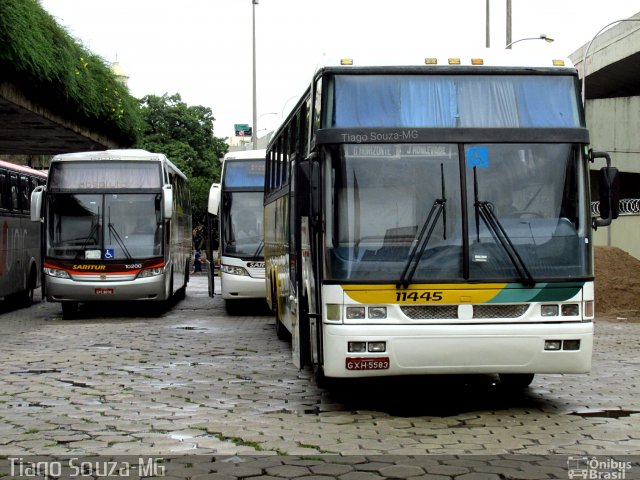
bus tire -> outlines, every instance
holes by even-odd
[[[70,301],[65,301],[61,303],[62,309],[63,319],[72,319],[76,317],[78,310],[78,302]]]
[[[238,300],[234,300],[226,299],[225,302],[225,310],[228,315],[233,316],[240,315],[241,312],[240,303]]]
[[[499,374],[500,382],[503,387],[508,389],[515,390],[519,390],[527,388],[532,382],[534,378],[534,373],[524,373],[522,374]]]

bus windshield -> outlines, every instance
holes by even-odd
[[[262,225],[262,214],[263,192],[240,191],[230,192],[224,191],[222,197],[221,219],[223,236],[222,241],[222,255],[258,260],[263,258]]]
[[[110,193],[108,194],[52,194],[49,205],[47,223],[47,256],[59,259],[92,260],[117,260],[150,258],[162,255],[161,246],[161,194],[120,194]]]
[[[443,281],[524,281],[522,268],[536,281],[588,276],[592,271],[586,243],[588,211],[578,200],[581,170],[578,166],[579,150],[571,144],[359,144],[333,147],[325,176],[327,279],[337,280],[398,282],[412,257],[417,264],[412,283]],[[420,238],[427,244],[420,256],[415,253],[415,246]],[[508,247],[511,243],[521,260],[513,260]]]

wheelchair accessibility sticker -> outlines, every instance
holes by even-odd
[[[480,169],[485,169],[489,167],[488,149],[484,146],[474,146],[466,148],[466,162],[468,168],[472,168],[476,167]]]
[[[115,258],[114,253],[114,249],[106,248],[105,250],[104,248],[103,258],[106,259],[113,259]]]

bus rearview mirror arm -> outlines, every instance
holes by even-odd
[[[592,162],[597,158],[605,158],[606,162],[606,166],[601,168],[598,175],[599,192],[600,200],[600,218],[594,218],[592,221],[592,226],[594,230],[602,226],[609,226],[613,220],[617,218],[619,214],[619,197],[620,193],[619,180],[619,173],[617,168],[611,166],[611,160],[610,155],[606,152],[596,152],[589,149],[589,161]]]

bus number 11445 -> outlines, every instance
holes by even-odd
[[[396,302],[405,302],[409,301],[418,302],[422,301],[425,302],[437,302],[443,300],[443,292],[439,291],[409,291],[411,292],[403,291],[396,291]]]

